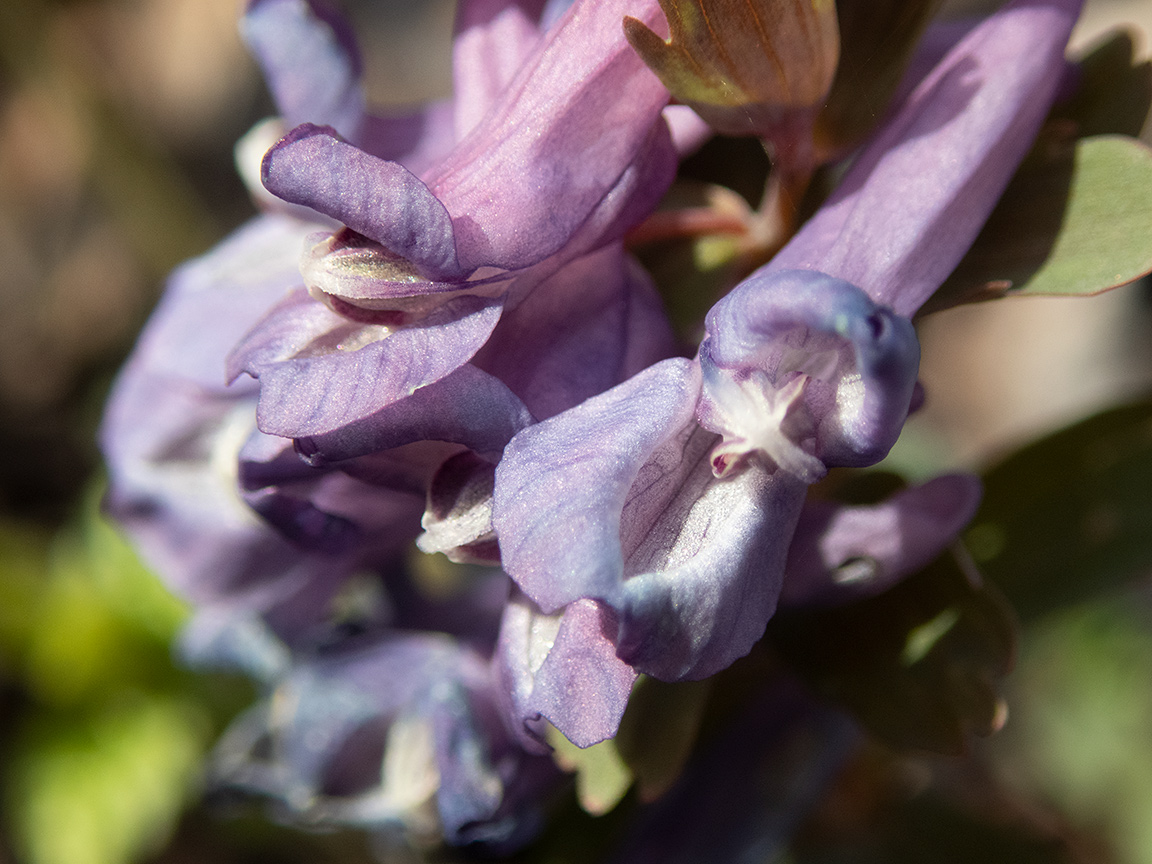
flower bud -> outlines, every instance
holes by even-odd
[[[807,127],[811,114],[822,104],[835,74],[839,55],[839,37],[834,0],[659,0],[669,24],[671,37],[667,42],[635,18],[625,17],[624,30],[630,43],[676,98],[692,107],[721,134],[751,135],[774,140],[790,132],[801,118]]]

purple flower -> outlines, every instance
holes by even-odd
[[[262,216],[177,274],[116,386],[102,432],[111,475],[110,508],[172,587],[198,607],[182,643],[190,661],[243,668],[264,681],[266,697],[222,741],[216,764],[220,782],[266,795],[297,820],[347,823],[508,851],[529,838],[558,776],[546,749],[546,721],[583,747],[615,734],[639,673],[673,681],[711,676],[751,650],[779,604],[837,603],[881,591],[937,556],[972,515],[980,488],[970,477],[941,477],[867,508],[809,499],[809,486],[834,466],[867,467],[887,455],[917,399],[918,343],[910,318],[963,256],[1031,141],[1053,96],[1077,0],[1018,0],[963,37],[895,108],[827,203],[774,259],[712,306],[694,357],[680,355],[651,280],[626,251],[622,238],[660,202],[700,124],[665,121],[669,93],[626,42],[624,16],[662,26],[657,0],[462,1],[456,17],[453,100],[385,117],[369,111],[359,84],[360,61],[348,26],[318,0],[253,0],[243,29],[276,98],[278,136],[260,159]],[[423,591],[412,544],[459,562],[445,593]],[[842,745],[844,724],[788,693],[757,716],[780,718],[792,703]],[[707,758],[689,769],[710,790],[724,779]],[[697,806],[690,787],[680,788],[665,812]],[[744,750],[725,740],[720,765],[740,759]]]
[[[550,757],[527,754],[509,735],[501,721],[487,661],[482,655],[440,633],[399,633],[351,638],[319,653],[290,657],[273,637],[254,623],[233,619],[214,629],[202,623],[184,642],[200,662],[232,657],[251,666],[253,654],[272,657],[263,669],[268,695],[233,724],[215,750],[212,778],[216,786],[269,796],[293,817],[306,823],[339,823],[424,842],[443,838],[454,845],[481,844],[491,853],[516,849],[534,834],[542,818],[541,805],[560,777]]]
[[[895,441],[913,400],[919,348],[908,318],[953,269],[974,238],[1047,113],[1063,64],[1063,48],[1080,6],[1075,0],[1013,3],[965,36],[920,84],[860,154],[837,192],[776,258],[718,303],[708,315],[705,337],[695,361],[667,360],[582,405],[517,434],[497,469],[493,516],[505,568],[542,615],[557,617],[576,604],[593,603],[600,617],[595,639],[613,643],[619,663],[668,680],[708,676],[746,653],[760,636],[780,597],[790,542],[803,508],[806,486],[833,465],[864,466],[881,459]],[[615,732],[603,717],[619,716],[623,708],[591,715],[545,687],[538,675],[520,711],[524,723],[542,714],[574,741],[587,742]],[[922,493],[952,530],[971,513],[971,499],[939,483]],[[559,684],[576,693],[590,688],[572,667]],[[588,678],[604,677],[598,665]]]
[[[536,38],[515,76],[505,53],[476,50],[489,37],[467,24],[516,31],[517,57],[531,28],[520,6],[499,4],[500,14],[487,19],[481,12],[493,4],[464,5],[458,47],[457,145],[418,175],[400,163],[383,160],[341,138],[332,128],[305,124],[296,128],[265,155],[262,181],[280,199],[324,213],[348,227],[318,240],[303,260],[304,287],[273,309],[234,351],[229,373],[248,372],[261,380],[259,426],[267,433],[299,438],[327,433],[370,416],[453,373],[494,337],[501,316],[525,305],[535,293],[566,293],[572,283],[563,270],[613,244],[657,203],[675,172],[676,156],[661,115],[668,93],[628,46],[620,27],[625,1],[576,3],[549,32]],[[624,256],[598,256],[604,280],[637,281]],[[533,360],[540,360],[549,345],[539,342]]]

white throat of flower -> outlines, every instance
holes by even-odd
[[[803,392],[810,378],[805,375],[796,376],[779,389],[774,388],[765,373],[758,370],[741,382],[733,382],[727,393],[723,407],[723,429],[713,429],[723,435],[723,439],[713,450],[710,458],[714,475],[719,478],[728,475],[752,453],[758,452],[769,458],[779,468],[808,482],[818,479],[825,471],[823,463],[805,450],[792,436],[796,427],[804,425],[796,415],[803,413]]]
[[[806,352],[802,350],[789,350],[781,360],[774,378],[763,370],[755,369],[742,375],[713,367],[705,376],[704,394],[699,414],[703,426],[722,435],[723,439],[713,450],[710,457],[714,476],[724,477],[746,463],[753,453],[765,457],[778,468],[808,483],[816,481],[826,473],[826,467],[804,444],[814,442],[814,424],[805,404],[804,393],[813,378],[827,378],[835,373],[838,358],[835,351]]]

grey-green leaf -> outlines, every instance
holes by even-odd
[[[1012,181],[967,257],[922,311],[929,312],[969,302],[991,299],[1006,295],[1090,295],[1124,285],[1152,271],[1152,150],[1133,138],[1117,135],[1103,135],[1073,141],[1050,127]]]

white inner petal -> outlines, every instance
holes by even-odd
[[[709,387],[709,395],[713,412],[711,418],[714,430],[721,433],[724,439],[712,452],[711,460],[714,474],[718,477],[726,476],[749,454],[757,452],[765,456],[781,469],[811,483],[826,473],[823,463],[801,446],[799,439],[810,424],[802,398],[810,377],[806,374],[791,375],[777,387],[766,373],[757,369],[741,381],[723,373],[712,382],[721,386]]]

